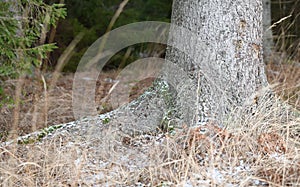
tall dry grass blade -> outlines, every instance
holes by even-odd
[[[124,8],[129,1],[130,0],[123,0],[123,1],[119,6],[119,7],[112,18],[107,28],[106,33],[110,32],[113,26],[122,12],[123,12]],[[99,53],[101,53],[102,52],[107,40],[107,39],[109,35],[108,34],[103,36],[103,39],[100,45],[99,49]]]
[[[21,75],[18,79],[15,90],[14,101],[13,119],[12,127],[11,127],[9,135],[9,139],[12,139],[17,138],[18,134],[17,133],[20,117],[20,106],[22,93],[22,89],[25,81],[25,79],[24,75]]]
[[[51,81],[49,89],[52,90],[56,84],[59,77],[59,74],[62,70],[64,66],[68,61],[68,60],[71,56],[72,53],[77,45],[81,40],[83,38],[84,34],[85,33],[81,32],[75,38],[69,45],[65,50],[61,56],[59,58],[56,65],[55,70],[52,76],[53,76]]]
[[[293,15],[289,15],[287,16],[282,18],[278,21],[272,24],[267,30],[269,30],[275,27],[279,24],[292,16]]]
[[[45,99],[43,111],[44,115],[43,116],[44,119],[43,120],[45,128],[47,126],[48,116],[48,102],[49,98],[48,100],[47,84],[45,79],[43,75],[41,75],[41,77],[43,84],[44,95]]]

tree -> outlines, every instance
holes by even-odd
[[[231,1],[214,0],[209,2],[205,1],[197,1],[187,0],[183,1],[175,0],[173,6],[172,23],[186,28],[198,34],[197,40],[206,44],[207,51],[211,54],[203,54],[203,51],[198,50],[197,43],[186,37],[184,42],[177,33],[172,33],[171,36],[176,45],[183,42],[187,46],[194,44],[190,53],[185,55],[173,48],[168,51],[167,55],[167,59],[181,65],[185,69],[189,71],[195,78],[199,78],[200,83],[198,87],[198,109],[199,113],[197,115],[199,123],[204,123],[210,120],[221,122],[225,120],[232,111],[238,107],[245,107],[245,104],[254,104],[254,95],[262,88],[267,86],[267,82],[265,74],[262,53],[262,39],[263,35],[262,18],[262,1],[258,0],[247,2],[241,0]],[[203,60],[198,57],[211,56]]]
[[[166,54],[167,64],[163,69],[163,74],[150,90],[135,101],[121,107],[114,111],[116,117],[112,121],[121,132],[132,135],[150,132],[160,129],[167,130],[176,125],[180,126],[184,123],[188,125],[204,125],[212,121],[222,127],[228,118],[244,119],[243,115],[254,115],[261,112],[257,110],[261,103],[270,108],[276,106],[275,97],[268,84],[264,69],[262,46],[263,41],[262,8],[262,0],[247,2],[240,0],[227,2],[222,0],[205,1],[181,0],[173,0],[172,24],[169,39],[169,47]],[[90,104],[94,97],[93,90],[86,89],[84,93],[79,91],[73,95],[78,102],[73,103],[75,115],[82,116],[96,114],[95,107]],[[90,67],[91,72],[86,70],[86,74],[75,76],[75,88],[82,90],[81,86],[89,85],[85,88],[94,86],[93,81],[80,81],[91,75],[88,80],[93,80],[97,78],[94,67]],[[99,54],[94,59],[95,53],[87,54],[82,60],[83,64],[100,59],[110,59],[112,51],[108,50],[107,53]],[[138,68],[134,67],[132,71],[136,73],[136,69],[157,69],[161,67],[148,67],[147,63]],[[119,41],[125,42],[114,33],[110,33],[109,37]],[[118,98],[122,98],[121,94],[112,95],[112,98],[117,98],[115,104],[122,103]],[[130,34],[123,32],[128,38],[134,37],[134,30]],[[138,81],[141,75],[126,75],[129,81],[131,76],[135,76]],[[183,70],[188,80],[179,71]],[[149,34],[141,37],[151,37]],[[170,65],[169,60],[175,65]],[[111,46],[113,42],[107,42]],[[184,29],[179,29],[176,25]],[[123,89],[128,90],[128,86]]]
[[[231,113],[239,108],[248,110],[252,113],[257,103],[256,96],[260,89],[268,86],[264,70],[262,47],[263,30],[262,21],[262,2],[259,0],[247,2],[241,0],[235,1],[228,1],[216,0],[208,2],[204,1],[183,0],[175,0],[173,3],[173,9],[171,22],[176,25],[183,27],[196,34],[197,38],[186,35],[171,29],[169,37],[169,42],[170,46],[184,46],[180,49],[186,48],[190,50],[181,51],[174,47],[169,48],[166,55],[166,59],[174,63],[185,71],[192,80],[192,84],[182,89],[178,92],[185,92],[188,90],[193,90],[193,94],[182,95],[174,97],[177,114],[171,117],[179,116],[179,119],[184,119],[188,125],[205,124],[209,121],[214,121],[220,125],[229,118]],[[165,76],[174,76],[175,72],[170,71],[167,67]],[[167,103],[167,110],[163,111],[164,115],[169,111]],[[186,101],[195,101],[192,103],[186,103]]]
[[[63,71],[75,72],[80,59],[86,50],[98,37],[103,35],[108,27],[112,18],[117,10],[119,5],[123,1],[117,0],[91,0],[87,1],[77,0],[69,0],[65,2],[68,12],[68,17],[59,24],[57,33],[55,40],[60,48],[50,55],[54,62],[57,60],[71,40],[80,32],[86,32],[85,36],[74,51],[75,53],[66,65]],[[120,15],[113,25],[113,29],[128,24],[135,22],[150,20],[170,22],[169,16],[171,12],[171,0],[159,1],[161,0],[135,0],[128,2]],[[108,68],[117,68],[125,55],[126,50],[124,50],[116,55],[110,60]],[[134,46],[134,49],[130,56],[126,62],[128,63],[132,62],[140,57],[139,54],[143,48],[138,46]],[[143,44],[143,46],[147,46],[147,44]]]
[[[273,36],[271,26],[271,0],[263,0],[263,27],[264,31],[263,38],[263,54],[265,63],[269,63],[272,58],[273,48],[274,47]]]
[[[1,35],[0,40],[0,82],[2,79],[15,78],[19,78],[15,87],[15,92],[13,102],[11,98],[3,93],[2,83],[0,86],[0,100],[1,98],[0,106],[6,104],[13,103],[14,110],[13,113],[13,122],[10,127],[12,132],[17,130],[19,119],[22,91],[23,86],[25,82],[24,79],[25,74],[32,74],[39,71],[42,65],[42,60],[47,57],[47,53],[51,51],[55,48],[55,44],[45,44],[46,33],[48,32],[48,26],[55,26],[59,18],[64,18],[66,15],[66,11],[62,4],[57,4],[47,5],[41,0],[31,0],[27,1],[13,0],[7,0],[5,1],[0,1],[0,31]],[[12,133],[12,137],[17,134]]]
[[[34,64],[37,68],[41,66],[41,59],[46,58],[46,54],[55,48],[55,44],[44,44],[49,25],[56,26],[58,19],[66,17],[66,10],[62,4],[56,4],[48,5],[43,2],[44,1],[38,0],[23,1],[15,0],[0,1],[0,22],[1,20],[0,27],[2,35],[0,41],[0,61],[2,66],[0,68],[0,77],[15,77],[29,70]]]

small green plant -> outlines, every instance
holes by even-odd
[[[16,142],[19,144],[23,144],[22,145],[24,144],[27,145],[28,144],[32,144],[36,142],[36,140],[32,138],[26,138],[24,139],[20,139]]]
[[[103,124],[108,124],[110,121],[110,119],[108,118],[104,118],[102,121]]]
[[[27,136],[28,137],[22,137],[19,139],[17,141],[18,144],[31,144],[42,141],[42,139],[51,133],[55,132],[54,131],[63,127],[63,125],[53,125],[55,126],[51,126],[43,129],[35,134]]]
[[[161,80],[156,80],[153,85],[158,91],[158,93],[163,99],[167,108],[163,118],[160,125],[161,130],[172,133],[172,132],[177,125],[175,119],[179,118],[178,117],[177,111],[176,108],[176,94],[172,88],[169,84]]]
[[[12,106],[14,102],[12,97],[9,97],[11,96],[5,94],[4,91],[4,90],[1,86],[0,84],[0,109],[3,105]],[[0,138],[1,140],[1,136]]]

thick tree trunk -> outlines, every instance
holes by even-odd
[[[248,105],[254,104],[255,94],[262,88],[267,86],[267,82],[264,70],[262,51],[262,39],[263,35],[262,24],[262,4],[261,0],[246,1],[242,0],[231,1],[217,0],[205,1],[183,0],[174,0],[172,18],[172,23],[183,27],[197,34],[197,39],[187,36],[183,39],[179,32],[171,32],[170,37],[170,46],[184,45],[192,50],[186,54],[174,48],[170,48],[167,53],[167,59],[177,64],[187,71],[194,79],[195,84],[199,81],[197,92],[198,113],[196,113],[195,122],[202,124],[208,121],[216,121],[220,123],[228,118],[230,114],[234,109]],[[204,43],[206,49],[204,53],[202,44]]]
[[[168,42],[169,46],[163,68],[157,63],[141,63],[129,68],[128,77],[124,76],[126,83],[130,80],[141,80],[140,73],[152,74],[151,70],[155,72],[162,68],[162,81],[157,81],[153,89],[148,91],[136,100],[115,110],[109,128],[116,128],[115,132],[119,132],[132,135],[157,131],[157,128],[164,129],[174,125],[180,126],[184,123],[189,126],[203,124],[213,121],[221,126],[230,118],[236,120],[241,120],[243,115],[252,115],[267,112],[257,110],[259,106],[270,107],[276,106],[273,93],[269,89],[264,70],[262,47],[263,30],[262,19],[262,0],[249,1],[239,0],[234,1],[214,0],[207,1],[181,0],[174,0],[173,4],[172,21],[175,25],[171,26]],[[75,76],[75,87],[78,91],[73,104],[75,114],[80,117],[96,114],[95,106],[90,104],[94,98],[94,89],[82,89],[82,87],[93,88],[94,82],[98,75],[95,68],[88,66],[82,69],[86,74]],[[129,41],[123,42],[134,44],[148,37],[147,42],[156,42],[151,36],[161,36],[158,25],[143,25],[144,30],[138,27],[138,23],[133,31],[128,30],[122,34],[128,35],[132,33],[138,34],[139,38],[128,37]],[[99,54],[92,51],[82,59],[83,67],[89,62],[98,61],[92,59]],[[118,104],[123,95],[117,94],[111,96]],[[109,36],[114,41],[121,41],[113,31]],[[111,54],[103,52],[101,59],[109,59]],[[86,77],[91,77],[90,81],[81,81]],[[130,90],[130,86],[121,88],[125,90]],[[270,109],[272,115],[278,116]],[[236,111],[244,112],[236,115]],[[141,33],[153,33],[144,35]],[[142,70],[148,71],[138,72]],[[267,118],[271,116],[263,116]]]
[[[171,61],[174,65],[167,63],[163,69],[162,81],[158,81],[154,89],[128,105],[116,110],[118,116],[114,121],[122,132],[132,135],[143,132],[152,132],[159,128],[165,129],[175,124],[179,126],[185,124],[190,126],[197,125],[204,125],[211,121],[221,126],[229,119],[242,120],[242,116],[253,115],[260,112],[257,108],[263,105],[271,109],[275,104],[274,95],[268,86],[263,64],[263,49],[262,0],[256,0],[248,2],[242,0],[231,1],[217,0],[205,1],[183,0],[173,0],[172,23],[187,30],[171,26],[169,37],[169,46],[166,57],[167,62]],[[147,67],[139,69],[152,69]],[[237,115],[236,111],[242,112]],[[179,72],[181,69],[185,73]]]

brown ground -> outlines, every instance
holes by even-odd
[[[16,133],[19,135],[23,135],[31,132],[51,125],[69,122],[74,120],[72,108],[72,94],[73,74],[65,74],[60,76],[54,89],[47,92],[47,97],[45,100],[45,93],[43,87],[43,83],[39,77],[27,77],[25,80],[21,100],[20,109],[18,113],[20,117]],[[293,66],[289,65],[279,66],[269,65],[266,70],[269,82],[271,83],[280,82],[276,92],[285,99],[289,99],[290,103],[300,110],[300,66]],[[114,80],[118,73],[115,70],[110,72],[102,73],[99,77],[97,84],[95,101],[98,107],[98,113],[104,113],[110,111],[112,109],[107,99],[110,98],[105,96],[107,96],[111,87],[116,83],[111,80]],[[13,109],[12,104],[6,104],[0,108],[0,141],[5,140],[7,135],[13,128]],[[149,87],[152,83],[153,79],[148,79],[136,84],[131,90],[130,95],[130,100],[134,99],[143,93],[145,89]],[[0,96],[1,101],[6,97],[14,97],[14,89],[17,84],[17,80],[9,80],[4,83],[4,95]],[[50,84],[51,76],[45,76],[47,84]]]
[[[48,126],[74,121],[74,118],[72,108],[72,90],[74,74],[61,74],[53,90],[47,90],[47,99],[45,99],[45,93],[43,87],[43,83],[41,79],[37,77],[26,77],[22,91],[21,101],[19,114],[20,118],[18,125],[18,135],[23,135]],[[114,71],[101,73],[97,82],[95,102],[96,101],[98,113],[105,113],[112,110],[109,100],[109,96],[108,94],[111,88],[115,84],[114,80],[118,73]],[[6,104],[0,108],[0,140],[4,140],[7,134],[13,127],[13,109],[12,104]],[[136,98],[144,92],[144,90],[151,86],[153,79],[149,78],[140,82],[133,86],[130,95],[130,101]],[[14,91],[17,84],[18,80],[9,80],[4,83],[4,97],[13,97],[15,93]],[[49,85],[53,76],[49,75],[45,77],[48,86]],[[0,100],[5,99],[0,96]],[[44,111],[47,111],[46,116]]]

